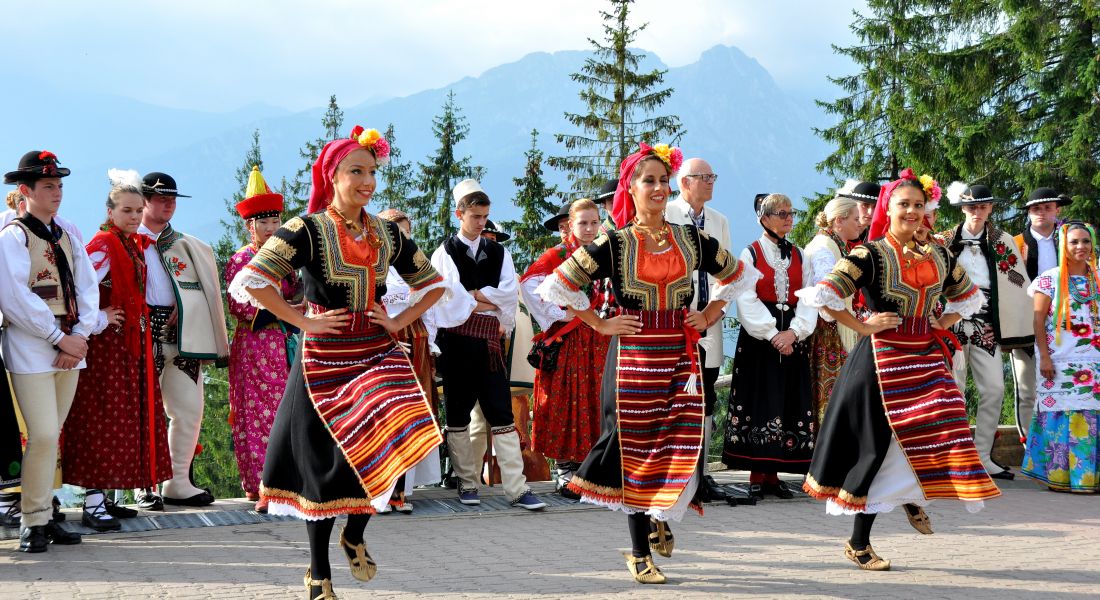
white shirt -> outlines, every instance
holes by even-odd
[[[0,233],[0,283],[0,309],[8,326],[3,337],[3,355],[8,370],[15,374],[27,374],[56,372],[60,370],[52,366],[58,352],[53,346],[64,336],[59,327],[60,321],[42,299],[33,293],[28,285],[31,263],[26,247],[27,238],[20,227],[5,227]],[[94,332],[99,316],[99,300],[98,281],[85,249],[77,238],[72,241],[72,263],[79,321],[73,328],[73,334],[87,338]],[[76,368],[82,370],[87,364],[82,360]]]
[[[53,220],[62,229],[68,233],[82,246],[84,245],[83,237],[79,229],[72,223],[56,215]],[[0,229],[7,226],[10,223],[18,216],[15,210],[11,209],[0,212]]]
[[[1049,236],[1043,236],[1031,228],[1031,233],[1037,243],[1039,253],[1038,258],[1038,273],[1043,273],[1050,269],[1058,267],[1057,254],[1055,243],[1053,238],[1055,229]]]
[[[433,266],[446,282],[454,297],[453,301],[443,306],[435,305],[429,310],[433,313],[430,318],[438,328],[455,327],[465,322],[476,309],[477,301],[462,285],[457,267],[442,244],[432,255],[431,260]],[[497,309],[481,313],[496,317],[507,334],[515,327],[515,314],[518,309],[519,297],[518,279],[510,253],[505,249],[498,286],[485,286],[479,290]],[[460,233],[455,236],[467,246],[469,256],[476,259],[476,252],[482,239],[468,240]]]
[[[760,340],[770,340],[779,333],[776,320],[760,300],[754,287],[737,299],[738,313],[741,324],[750,335]],[[787,272],[790,262],[781,260],[778,246],[769,239],[767,235],[763,235],[759,240],[764,252],[764,259],[775,271],[776,298],[785,298],[789,289],[789,280]],[[807,302],[798,301],[789,328],[796,333],[799,340],[804,340],[812,334],[816,325],[818,310]],[[802,268],[802,280],[805,285],[813,281],[813,266],[803,255]],[[747,247],[741,252],[740,260],[747,265],[754,265],[750,251]]]
[[[990,275],[987,262],[978,244],[965,244],[958,258],[958,262],[965,269],[973,283],[982,289],[989,289],[991,284]],[[981,233],[971,234],[964,225],[961,229],[961,240],[980,240]]]
[[[143,224],[138,227],[138,232],[153,241],[144,251],[147,267],[146,298],[147,304],[151,306],[176,306],[175,288],[156,246],[155,242],[159,239],[161,234],[155,233]],[[162,232],[168,229],[167,225]]]

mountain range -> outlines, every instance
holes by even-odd
[[[61,214],[78,223],[88,236],[103,219],[107,168],[132,168],[142,172],[158,170],[174,175],[182,192],[194,197],[180,201],[174,226],[213,242],[221,234],[220,220],[226,217],[223,201],[237,189],[234,172],[242,163],[254,129],[260,131],[265,176],[273,187],[281,177],[291,177],[303,163],[297,152],[304,142],[321,136],[322,107],[295,113],[260,103],[222,114],[158,107],[118,96],[72,93],[44,83],[37,86],[38,95],[13,95],[4,100],[0,155],[12,168],[24,151],[32,148],[53,150],[74,173],[67,180]],[[760,233],[751,212],[751,199],[756,192],[783,192],[796,200],[826,188],[832,182],[813,168],[830,150],[811,130],[828,121],[812,100],[781,89],[761,65],[733,46],[716,46],[704,52],[695,63],[669,69],[664,82],[675,91],[659,113],[679,115],[686,131],[680,143],[686,157],[704,157],[720,176],[715,188],[714,206],[730,218],[735,249],[740,248]],[[513,177],[522,176],[532,128],[540,131],[539,146],[548,155],[560,155],[564,149],[553,141],[553,134],[573,131],[562,113],[583,111],[577,85],[568,76],[579,70],[590,53],[581,50],[531,54],[443,87],[397,98],[381,98],[368,88],[362,96],[376,98],[353,106],[343,106],[346,130],[357,124],[384,130],[392,122],[403,161],[424,160],[438,146],[430,127],[450,90],[469,125],[469,136],[455,150],[487,170],[481,183],[494,201],[492,217],[499,221],[515,217]],[[657,56],[646,53],[641,69],[666,68]],[[565,175],[544,166],[548,181],[565,186]],[[370,88],[370,73],[363,73],[364,86]]]

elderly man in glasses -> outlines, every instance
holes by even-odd
[[[707,162],[699,158],[691,158],[684,161],[677,175],[679,195],[675,200],[669,202],[666,209],[666,221],[675,224],[692,224],[699,228],[704,234],[717,239],[723,248],[730,248],[730,234],[727,218],[708,204],[712,199],[717,176]],[[713,427],[713,414],[717,398],[715,387],[723,361],[723,319],[719,320],[707,330],[699,343],[700,355],[703,365],[704,398],[706,415],[704,448],[706,456]],[[709,288],[714,282],[713,277],[700,270],[694,277],[695,295],[692,303],[696,310],[702,310],[710,300]],[[700,490],[705,500],[723,500],[727,494],[707,475]]]

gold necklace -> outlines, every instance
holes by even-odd
[[[656,244],[658,248],[662,248],[668,244],[668,239],[669,232],[667,227],[667,223],[662,223],[659,227],[659,229],[655,231],[653,227],[641,225],[636,219],[634,223],[635,228],[648,235]]]
[[[328,206],[334,216],[338,216],[343,222],[346,227],[351,231],[354,236],[358,237],[363,231],[363,227],[360,219],[354,220],[348,219],[343,213],[332,204]]]

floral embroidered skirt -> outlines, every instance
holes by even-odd
[[[847,357],[836,322],[829,322],[819,318],[814,334],[810,337],[810,368],[814,421],[818,426],[822,422],[832,390],[842,367]]]
[[[1098,425],[1100,410],[1072,410],[1068,411],[1037,411],[1032,421],[1027,439],[1022,468],[1024,474],[1043,483],[1056,490],[1076,492],[1100,492],[1100,445],[1098,441]]]
[[[548,372],[538,371],[535,382],[532,436],[532,446],[534,450],[559,461],[582,462],[601,434],[600,392],[609,339],[587,326],[581,326],[565,336],[559,354],[556,369]]]
[[[276,327],[253,331],[245,324],[239,323],[232,341],[229,368],[229,397],[234,453],[237,461],[242,490],[249,493],[258,493],[270,433],[280,401],[285,390],[288,369],[287,352],[287,334],[280,328]]]
[[[763,472],[806,473],[813,453],[816,429],[810,383],[810,356],[807,344],[798,342],[792,355],[783,357],[768,341],[756,339],[741,329],[734,357],[734,369],[729,402],[729,418],[726,428],[723,462],[732,469]]]

